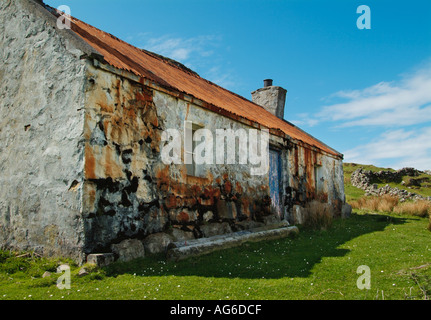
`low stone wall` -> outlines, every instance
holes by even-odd
[[[394,172],[390,171],[381,171],[375,172],[361,168],[359,168],[352,173],[350,181],[352,185],[365,191],[365,195],[379,196],[388,195],[398,197],[401,202],[408,200],[427,200],[431,201],[431,197],[427,197],[402,189],[390,187],[388,184],[379,188],[377,184],[372,182],[378,180],[386,182],[396,182],[402,179],[402,176],[407,176],[414,177],[418,176],[424,172],[422,172],[413,168],[404,168]]]

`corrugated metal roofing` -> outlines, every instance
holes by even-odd
[[[73,31],[92,47],[104,56],[104,60],[111,66],[131,72],[140,77],[146,78],[166,87],[180,91],[224,110],[272,129],[278,129],[294,139],[298,140],[338,157],[342,155],[292,124],[279,118],[252,102],[203,78],[175,61],[133,46],[110,34],[96,28],[75,18],[71,17]]]

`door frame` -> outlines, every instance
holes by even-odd
[[[281,150],[277,148],[274,148],[270,146],[269,151],[269,184],[271,203],[271,211],[277,214],[280,219],[284,218],[283,212],[282,193],[282,163]],[[272,158],[275,153],[276,161]],[[277,167],[274,168],[274,161]],[[274,169],[277,171],[274,175]],[[274,203],[274,200],[277,200],[276,203]],[[274,183],[274,179],[276,180]]]

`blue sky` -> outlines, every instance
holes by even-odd
[[[250,92],[263,86],[263,79],[270,78],[278,85],[288,89],[285,118],[345,155],[345,161],[395,168],[409,166],[424,170],[431,169],[431,1],[365,0],[361,1],[347,0],[165,0],[150,1],[144,0],[115,1],[105,0],[44,0],[50,6],[69,5],[72,15],[134,45],[169,57],[185,64],[203,77],[251,100]],[[356,23],[361,14],[356,12],[359,5],[368,5],[371,15],[371,29],[358,29]]]

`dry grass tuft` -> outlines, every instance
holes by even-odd
[[[377,210],[377,202],[374,198],[362,197],[358,199],[351,201],[350,204],[351,205],[353,209],[362,209],[373,210],[373,211]]]
[[[333,220],[333,210],[329,204],[315,200],[310,202],[305,206],[306,212],[304,219],[304,226],[313,229],[319,229],[324,230],[328,229],[331,225]]]
[[[430,222],[428,228],[431,232],[431,201],[420,200],[413,202],[399,202],[398,198],[386,195],[382,197],[362,197],[357,200],[350,201],[350,205],[355,209],[363,209],[372,211],[393,212],[393,213],[410,215],[422,217],[430,216]]]
[[[377,211],[392,212],[394,208],[398,205],[398,198],[387,195],[380,198],[378,197],[362,197],[357,200],[351,201],[350,204],[354,209],[365,209],[373,211]]]
[[[388,195],[384,195],[380,200],[377,206],[377,210],[380,211],[389,212],[393,211],[396,206],[398,205],[399,201],[397,197],[390,196]]]
[[[393,210],[394,213],[405,214],[413,215],[415,216],[424,217],[428,216],[431,211],[431,202],[422,200],[422,201],[399,203]]]

